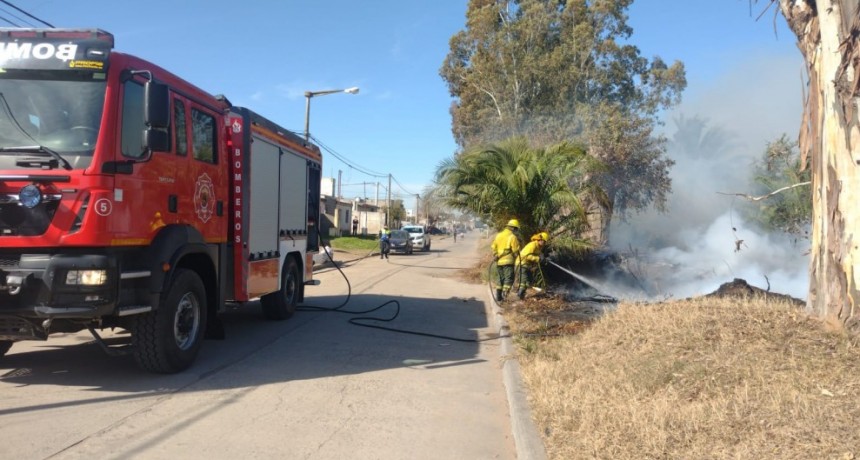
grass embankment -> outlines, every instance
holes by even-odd
[[[860,459],[860,339],[833,330],[805,314],[798,304],[778,294],[743,296],[736,279],[711,295],[685,300],[647,304],[574,303],[554,295],[529,293],[525,301],[505,301],[504,314],[516,341],[521,372],[526,383],[532,412],[551,459],[835,459]],[[489,259],[487,255],[479,264],[460,273],[466,282],[487,283]]]
[[[622,303],[601,315],[552,298],[527,298],[523,305],[507,307],[505,315],[516,337],[520,363],[536,423],[543,434],[550,459],[604,458],[609,459],[853,459],[860,456],[860,352],[857,339],[827,330],[820,322],[806,317],[796,304],[770,298],[720,298],[708,296],[688,300],[649,304]]]

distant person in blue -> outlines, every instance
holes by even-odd
[[[380,259],[388,259],[390,250],[390,231],[387,225],[384,225],[380,233]]]

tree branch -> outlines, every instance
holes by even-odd
[[[765,195],[759,196],[757,197],[746,194],[736,193],[729,193],[717,192],[718,194],[735,196],[739,196],[744,198],[750,201],[760,201],[787,190],[797,187],[811,184],[811,181],[804,181],[806,182],[797,183],[789,186],[783,187]]]
[[[478,85],[473,83],[473,85],[475,88],[489,96],[492,100],[497,112],[500,121],[504,120],[501,109],[497,100],[495,96],[491,91],[487,90],[482,87]]]

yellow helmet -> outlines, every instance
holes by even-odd
[[[516,219],[510,219],[506,225],[506,226],[515,228],[519,229],[519,221]]]
[[[532,241],[539,241],[541,240],[546,242],[549,238],[549,236],[547,232],[540,232],[535,234],[529,239]]]

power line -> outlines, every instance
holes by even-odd
[[[386,177],[386,175],[369,169],[359,165],[353,163],[349,161],[331,148],[327,146],[318,139],[312,137],[313,140],[325,150],[352,169],[364,174],[372,177],[381,178]]]
[[[18,21],[25,23],[29,26],[33,27],[37,27],[33,23],[25,19],[20,17],[4,8],[0,8],[0,11],[10,16]],[[4,17],[2,18],[8,22],[10,21]],[[17,27],[21,27],[20,25],[16,25]]]
[[[418,195],[415,193],[413,193],[406,189],[396,178],[392,175],[392,180],[397,184],[399,188],[405,192],[406,194],[414,196],[414,195]]]
[[[378,178],[383,178],[389,176],[386,174],[379,173],[349,161],[330,147],[326,145],[317,138],[311,135],[311,139],[318,145],[331,154],[336,158],[351,168],[366,175]]]
[[[39,18],[16,6],[8,1],[4,0],[0,0],[0,2],[9,6],[29,17],[49,27],[54,28],[55,26]]]
[[[311,139],[318,145],[326,151],[349,167],[369,176],[377,178],[385,178],[390,177],[405,194],[412,196],[418,195],[408,190],[391,174],[384,174],[373,171],[353,163],[347,160],[331,148],[326,145],[317,138],[311,135]]]
[[[21,27],[20,25],[6,18],[7,17],[0,16],[0,20],[4,21],[9,24],[16,27]]]

